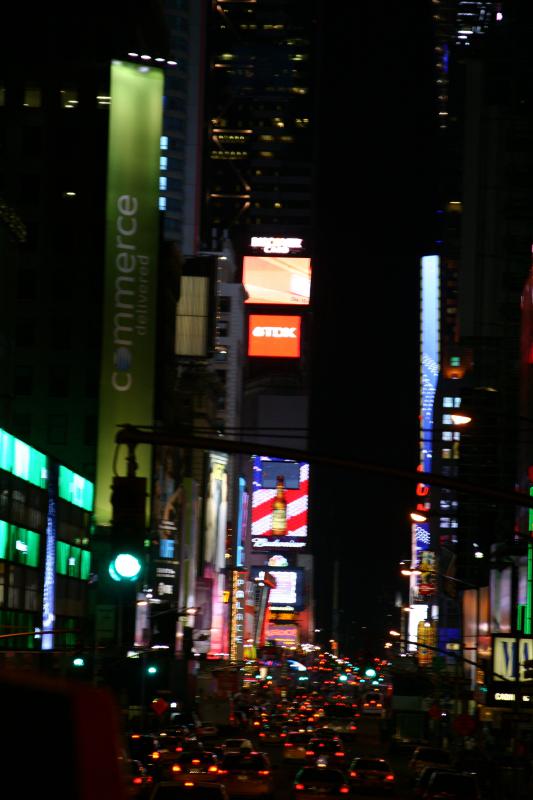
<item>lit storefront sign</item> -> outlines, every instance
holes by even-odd
[[[310,299],[311,277],[311,259],[304,257],[280,256],[245,256],[243,262],[243,283],[247,297],[245,301],[248,304],[289,305],[309,305]]]
[[[111,67],[111,76],[106,214],[107,223],[99,417],[95,519],[97,525],[109,526],[112,516],[109,487],[112,483],[117,426],[122,424],[151,425],[153,421],[156,315],[156,301],[159,225],[158,196],[159,192],[160,146],[164,76],[162,70],[114,60]],[[151,447],[142,444],[136,451],[139,474],[151,481]],[[126,473],[125,454],[117,468]]]
[[[440,260],[438,255],[428,255],[421,258],[420,287],[421,306],[420,311],[421,321],[420,362],[420,457],[419,472],[432,472],[432,442],[434,419],[434,402],[440,366]],[[422,551],[430,549],[430,528],[429,521],[412,525],[412,564],[418,564]],[[430,487],[420,482],[416,488],[419,505],[426,509],[430,508]],[[410,579],[412,599],[416,601],[419,594],[419,576],[413,574]]]
[[[301,333],[301,320],[299,316],[251,314],[248,321],[248,355],[252,357],[300,358]]]
[[[299,238],[273,237],[259,237],[253,236],[251,238],[250,247],[254,249],[261,249],[266,253],[274,253],[283,254],[288,253],[293,250],[301,250],[303,240]]]
[[[271,591],[269,597],[269,606],[271,610],[300,610],[303,606],[303,589],[304,571],[302,568],[290,569],[273,569],[269,568],[268,571],[275,579],[277,585]],[[265,570],[259,567],[250,567],[250,574],[251,578],[264,578]]]
[[[427,621],[419,621],[417,628],[417,657],[419,666],[431,666],[433,659],[436,654],[437,636],[435,623]]]
[[[243,656],[244,631],[245,617],[245,594],[246,572],[238,570],[233,570],[232,575],[232,589],[230,627],[230,660],[234,662],[242,661]]]

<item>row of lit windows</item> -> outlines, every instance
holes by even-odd
[[[459,408],[461,404],[461,398],[459,397],[444,396],[442,404],[444,408]]]

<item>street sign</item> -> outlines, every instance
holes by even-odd
[[[169,708],[169,703],[162,698],[157,698],[152,701],[151,707],[159,717]]]
[[[470,716],[466,714],[460,714],[454,719],[453,724],[453,728],[455,732],[459,735],[463,736],[467,736],[471,735],[474,731],[476,727],[476,722],[475,718]]]

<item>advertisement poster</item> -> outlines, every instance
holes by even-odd
[[[263,463],[275,460],[259,456],[253,456],[253,463],[251,538],[253,550],[265,552],[272,550],[277,551],[301,550],[306,547],[307,539],[309,464],[305,462],[299,463],[299,489],[285,488],[285,483],[274,489],[264,489],[262,479]],[[286,523],[283,530],[274,530],[274,513],[277,505],[281,507],[284,503]]]

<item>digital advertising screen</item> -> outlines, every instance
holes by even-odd
[[[271,609],[275,607],[283,607],[284,609],[289,606],[296,610],[300,610],[303,606],[303,593],[304,571],[302,568],[292,568],[274,569],[267,567],[262,567],[254,566],[250,568],[250,579],[263,578],[266,571],[276,579],[276,587],[270,590],[268,604]]]
[[[248,356],[255,357],[295,358],[300,358],[301,320],[301,316],[251,314],[248,319]]]
[[[253,456],[251,539],[252,537],[252,550],[267,552],[271,550],[277,552],[305,548],[307,541],[308,493],[309,479],[309,464],[305,462],[297,462],[299,471],[299,489],[284,488],[279,498],[277,489],[263,489],[263,466],[266,462],[279,464],[281,462],[262,456]],[[274,526],[274,508],[277,503],[278,507]]]
[[[309,305],[310,299],[311,273],[311,259],[303,257],[277,256],[245,256],[243,260],[243,282],[247,295],[246,304],[293,305]]]
[[[300,466],[297,462],[289,461],[272,461],[262,461],[262,488],[267,489],[275,489],[277,485],[277,480],[279,475],[283,475],[285,488],[288,489],[299,489],[300,483]]]

